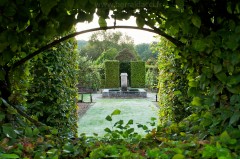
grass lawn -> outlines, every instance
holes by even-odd
[[[145,98],[137,99],[117,99],[99,98],[94,105],[90,107],[90,108],[83,117],[79,119],[78,126],[78,132],[79,134],[84,133],[88,136],[93,135],[93,133],[97,133],[99,136],[103,136],[105,133],[104,129],[106,128],[110,128],[111,129],[115,122],[120,121],[118,120],[123,120],[125,124],[131,119],[133,119],[134,123],[132,127],[136,130],[134,131],[144,135],[145,133],[142,129],[138,128],[137,127],[137,123],[144,124],[142,125],[147,125],[150,129],[154,128],[148,124],[147,123],[147,122],[151,122],[151,117],[157,118],[158,114],[158,108],[150,101]],[[122,114],[113,116],[113,121],[110,122],[105,119],[107,115],[109,115],[116,109],[120,109],[121,113]]]

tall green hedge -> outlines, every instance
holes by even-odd
[[[112,61],[108,60],[110,61],[105,61],[105,88],[118,88],[120,86],[119,77],[119,61],[115,60],[110,60]]]
[[[57,46],[55,50],[51,49],[41,54],[42,58],[41,58],[36,61],[31,61],[31,68],[30,72],[32,76],[32,80],[29,82],[30,87],[28,91],[29,93],[28,100],[27,113],[32,115],[36,118],[41,122],[47,125],[58,129],[58,130],[62,135],[71,136],[77,136],[77,107],[75,99],[77,95],[77,86],[78,72],[77,67],[78,53],[74,50],[75,46],[75,42],[73,41],[67,41]]]
[[[145,87],[145,62],[141,61],[132,61],[131,64],[131,87],[136,87],[134,88],[139,87],[139,88],[141,87]]]

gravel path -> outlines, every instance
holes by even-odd
[[[92,103],[77,103],[78,107],[78,113],[80,119],[87,111],[87,110],[91,107]]]

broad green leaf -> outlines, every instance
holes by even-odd
[[[235,122],[239,121],[240,116],[240,112],[238,111],[234,112],[234,113],[230,119],[229,124],[230,125],[234,124]]]
[[[48,154],[54,154],[59,150],[57,149],[51,149],[46,152]]]
[[[32,137],[33,135],[32,129],[30,127],[26,127],[25,130],[25,135],[28,137]]]
[[[175,154],[172,159],[185,159],[185,156],[181,154]]]
[[[193,48],[197,51],[200,51],[201,52],[205,50],[206,46],[205,41],[203,40],[193,40],[192,43]]]
[[[37,136],[40,132],[38,128],[34,128],[33,133],[34,136]]]
[[[111,116],[116,115],[118,115],[122,112],[118,109],[115,109],[111,114]]]
[[[240,75],[236,75],[234,76],[230,76],[229,75],[227,84],[232,85],[239,84],[240,82]]]
[[[202,155],[203,158],[211,158],[214,157],[212,156],[216,154],[216,147],[211,145],[206,145],[203,150]]]
[[[129,135],[130,134],[134,132],[134,128],[131,128],[126,131]]]
[[[112,120],[111,116],[108,115],[105,119],[108,121],[112,121]]]
[[[195,15],[191,17],[193,18],[191,20],[194,25],[198,28],[200,28],[201,24],[201,20],[199,16]]]
[[[20,158],[18,155],[14,154],[0,154],[0,157],[4,159],[11,159],[16,158]]]
[[[158,120],[154,117],[151,117],[151,121],[153,121]]]
[[[189,81],[188,84],[190,87],[197,87],[198,86],[198,82],[196,81]]]
[[[3,132],[7,137],[12,138],[16,138],[17,136],[16,132],[14,131],[14,127],[9,124],[6,124],[2,126]]]
[[[227,81],[227,77],[225,73],[223,72],[219,72],[221,73],[217,73],[216,76],[219,80],[225,84]]]
[[[0,122],[5,118],[5,114],[1,112],[0,113]]]
[[[219,73],[222,69],[222,65],[220,64],[216,65],[214,65],[214,72],[215,74]]]
[[[145,23],[144,19],[140,18],[142,17],[137,17],[136,19],[136,23],[139,28],[143,28],[143,27]]]
[[[109,128],[105,128],[104,131],[110,133],[111,133],[111,130]]]
[[[143,130],[148,130],[148,127],[145,125],[143,125]]]
[[[179,91],[174,91],[174,95],[181,95],[182,93],[182,92],[178,90]]]
[[[43,13],[43,14],[48,15],[52,8],[57,5],[57,0],[49,0],[51,1],[47,0],[40,0],[40,6]]]
[[[231,92],[232,93],[239,94],[240,92],[240,85],[236,85],[232,86],[227,86],[227,90]]]
[[[49,130],[51,131],[51,133],[55,135],[58,134],[58,129],[54,128],[53,128]]]
[[[232,64],[228,64],[227,67],[228,73],[231,74],[232,74],[234,70],[234,66]]]
[[[103,17],[99,17],[99,18],[98,22],[100,27],[106,27],[107,26],[107,22],[106,21]]]
[[[229,132],[225,131],[220,135],[220,141],[223,143],[229,143],[227,142],[231,140],[231,138],[228,133]]]
[[[215,50],[214,50],[213,54],[218,57],[222,57],[221,50],[219,49]]]
[[[239,44],[240,38],[238,34],[234,34],[230,35],[226,38],[225,43],[228,48],[234,51],[239,47]]]
[[[127,124],[128,125],[133,124],[133,120],[131,119],[130,119]]]
[[[184,7],[184,0],[176,0],[176,5],[181,9],[185,8]]]
[[[197,106],[201,106],[202,105],[201,100],[202,99],[198,97],[194,97],[191,103],[193,105]]]
[[[117,121],[114,125],[114,126],[117,125],[121,125],[125,122],[122,120]]]

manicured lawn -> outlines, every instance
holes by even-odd
[[[143,130],[139,128],[137,128],[137,123],[139,123],[147,126],[152,129],[153,127],[146,123],[151,121],[151,117],[157,118],[158,114],[158,108],[148,99],[150,98],[140,99],[116,99],[100,98],[95,101],[96,103],[92,106],[90,108],[83,117],[79,119],[78,126],[79,126],[78,130],[79,134],[84,133],[88,136],[94,134],[92,133],[96,133],[100,136],[104,135],[105,133],[104,129],[106,128],[110,128],[111,129],[115,122],[120,121],[118,120],[123,120],[125,124],[132,118],[134,122],[133,126],[136,132],[140,133],[141,134],[145,134]],[[119,109],[122,113],[119,115],[113,116],[113,121],[110,122],[105,119],[107,115],[110,115],[115,109]]]

